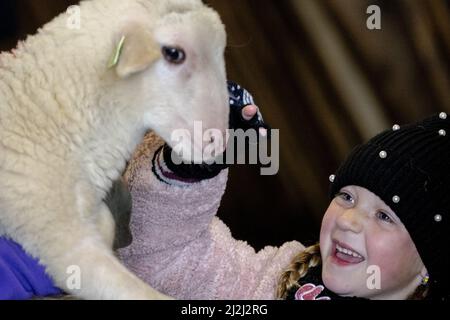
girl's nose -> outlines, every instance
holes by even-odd
[[[362,217],[362,213],[360,212],[355,208],[350,208],[346,210],[345,211],[345,212],[338,217],[336,221],[339,228],[346,231],[350,231],[356,233],[358,233],[362,231],[363,226]]]

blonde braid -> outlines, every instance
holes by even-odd
[[[285,299],[288,293],[294,286],[298,286],[298,280],[306,275],[310,267],[315,267],[320,264],[321,260],[319,243],[318,243],[307,248],[303,251],[294,257],[291,263],[287,268],[282,274],[279,281],[277,291],[277,299]]]

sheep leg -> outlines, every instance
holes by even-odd
[[[31,254],[39,259],[55,282],[57,286],[68,293],[84,299],[168,299],[168,297],[151,288],[128,270],[115,256],[111,247],[113,231],[112,216],[104,203],[100,206],[96,205],[90,206],[88,201],[80,201],[72,196],[67,197],[47,193],[44,200],[43,194],[29,193],[29,197],[2,199],[4,209],[0,223],[6,228],[6,233],[19,243]],[[97,215],[88,215],[89,211],[97,213],[100,207],[100,219]],[[29,183],[21,187],[26,188],[34,185]],[[80,210],[86,213],[80,215]]]
[[[111,251],[100,245],[96,245],[87,239],[84,239],[77,247],[66,253],[64,258],[55,265],[49,265],[49,272],[54,275],[62,289],[76,296],[88,299],[165,299],[169,298],[151,288],[126,269],[118,260]],[[78,281],[72,277],[80,277]],[[69,276],[68,270],[73,271]],[[72,269],[74,265],[77,269]]]
[[[104,236],[98,233],[98,229],[89,224],[81,225],[81,228],[77,228],[72,233],[69,229],[64,235],[64,239],[47,239],[41,235],[36,238],[34,244],[37,250],[37,255],[46,267],[47,271],[61,289],[80,298],[89,299],[163,299],[168,298],[147,285],[123,266],[114,254],[110,246],[112,239],[105,241]],[[46,234],[54,235],[62,231],[50,225],[46,229]],[[29,228],[26,234],[37,234],[36,230]],[[81,224],[73,222],[72,227]]]
[[[112,248],[114,240],[115,232],[115,222],[109,209],[106,204],[102,202],[99,207],[97,218],[97,224],[100,232],[103,237],[108,248]]]

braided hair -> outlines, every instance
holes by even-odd
[[[298,280],[306,275],[311,267],[316,267],[321,263],[321,259],[319,243],[318,243],[307,248],[293,258],[292,262],[282,274],[279,280],[276,297],[279,299],[285,299],[289,291],[294,287],[299,287]]]

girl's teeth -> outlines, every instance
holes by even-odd
[[[341,247],[337,244],[336,243],[336,248],[339,252],[358,258],[362,258],[362,256],[348,249]]]

